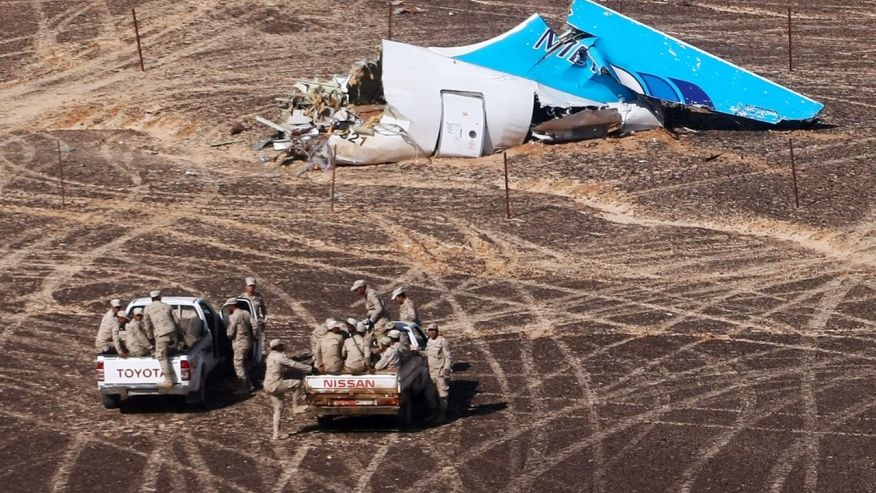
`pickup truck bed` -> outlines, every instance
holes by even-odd
[[[413,398],[431,390],[431,382],[425,357],[413,353],[397,372],[356,375],[321,375],[305,377],[304,388],[310,415],[316,417],[321,425],[336,416],[373,415],[396,415],[403,426],[409,424],[413,418]]]
[[[208,376],[216,367],[222,364],[229,366],[230,345],[225,334],[224,321],[206,300],[200,298],[182,297],[166,297],[162,300],[172,306],[191,347],[172,356],[171,360],[173,371],[172,379],[174,384],[165,394],[186,396],[186,400],[193,404],[203,404],[206,397],[206,384]],[[97,357],[96,363],[98,390],[102,396],[104,406],[108,408],[118,407],[123,399],[138,395],[159,395],[158,384],[164,380],[158,360],[152,356],[136,357],[124,357],[114,354],[102,354]],[[141,298],[131,302],[126,310],[129,314],[137,307],[142,307],[149,303],[149,299]]]

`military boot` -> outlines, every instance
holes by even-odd
[[[442,423],[446,421],[446,417],[448,405],[448,400],[445,396],[439,399],[439,410],[437,418],[434,423]]]

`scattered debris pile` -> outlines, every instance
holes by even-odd
[[[356,63],[348,75],[335,77],[329,81],[311,80],[297,80],[288,96],[275,98],[281,110],[281,124],[259,116],[256,121],[275,130],[275,134],[269,138],[253,145],[253,150],[260,150],[270,146],[281,153],[278,157],[280,164],[286,164],[298,160],[306,161],[309,168],[330,169],[336,162],[334,147],[340,139],[355,145],[363,145],[365,137],[370,137],[380,132],[394,132],[391,128],[381,127],[380,121],[386,109],[382,93],[380,74],[381,63],[379,59]]]

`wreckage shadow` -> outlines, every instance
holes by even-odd
[[[259,392],[254,392],[250,394],[234,394],[235,379],[223,379],[209,382],[207,389],[207,399],[205,404],[201,406],[187,404],[183,396],[175,395],[132,396],[122,402],[119,411],[124,414],[148,414],[171,413],[179,414],[200,413],[205,413],[235,405],[253,398]]]
[[[686,109],[674,109],[665,111],[665,127],[669,129],[679,129],[683,127],[699,131],[770,131],[817,130],[821,130],[837,128],[839,125],[829,124],[818,120],[810,121],[784,121],[777,124],[770,124],[753,120],[725,115],[693,111]]]

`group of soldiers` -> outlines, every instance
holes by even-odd
[[[361,321],[351,318],[344,320],[329,319],[311,333],[312,366],[299,362],[286,355],[284,343],[278,339],[270,340],[262,389],[271,397],[273,412],[273,438],[279,438],[279,426],[286,393],[293,391],[297,402],[300,379],[284,378],[285,369],[292,369],[303,373],[352,374],[356,375],[379,372],[396,372],[417,350],[412,350],[407,334],[394,328],[387,308],[378,293],[363,280],[356,280],[350,289],[365,299],[366,318]],[[173,386],[171,358],[173,350],[191,346],[198,338],[183,330],[171,306],[162,301],[161,290],[150,291],[151,304],[133,309],[130,320],[119,299],[111,299],[109,310],[102,319],[95,343],[98,353],[116,353],[123,357],[140,357],[152,355],[159,361],[164,380],[158,386],[161,393]],[[255,316],[237,306],[237,297],[226,300],[229,314],[225,330],[234,351],[233,364],[241,392],[249,393],[255,388],[248,372],[248,360],[255,338],[263,338],[267,309],[264,299],[256,290],[256,279],[248,276],[245,280],[245,291],[239,296],[248,298],[253,305]],[[424,352],[428,362],[430,375],[438,396],[438,408],[433,420],[442,421],[446,418],[451,367],[451,356],[448,342],[441,334],[436,323],[427,326],[428,338]],[[401,286],[392,292],[391,299],[399,305],[399,322],[421,326],[421,321],[414,303]]]
[[[294,396],[293,402],[298,401],[299,379],[284,379],[283,375],[286,368],[305,373],[318,372],[328,374],[351,374],[356,375],[381,372],[397,372],[403,364],[414,355],[407,334],[394,328],[389,313],[380,296],[363,280],[356,280],[350,290],[365,298],[366,317],[362,322],[350,317],[345,320],[328,319],[311,333],[312,366],[293,360],[284,353],[285,346],[278,338],[270,341],[271,352],[267,356],[264,389],[271,398],[273,409],[273,439],[280,438],[279,429],[285,394],[292,391]],[[445,420],[448,404],[451,369],[451,355],[448,342],[441,334],[436,323],[430,323],[427,328],[428,337],[424,355],[428,360],[429,372],[438,397],[436,414],[430,418],[439,423]],[[414,302],[406,295],[405,288],[398,288],[392,292],[391,299],[399,304],[399,321],[408,324],[421,324]]]
[[[115,353],[123,357],[142,357],[152,355],[158,360],[163,376],[162,382],[158,386],[159,392],[165,392],[174,385],[171,358],[174,351],[192,346],[203,331],[199,328],[184,330],[172,307],[162,301],[161,290],[154,290],[149,293],[151,302],[143,308],[135,307],[130,317],[118,299],[111,300],[109,309],[101,321],[95,343],[97,353]],[[248,298],[252,303],[256,313],[258,330],[254,335],[251,314],[245,310],[237,309],[237,298],[228,298],[227,303],[230,316],[227,327],[227,335],[232,342],[235,372],[242,386],[249,392],[253,387],[245,368],[246,356],[251,349],[254,336],[263,337],[263,329],[267,311],[263,298],[256,291],[256,278],[247,277],[245,291],[239,296]]]

